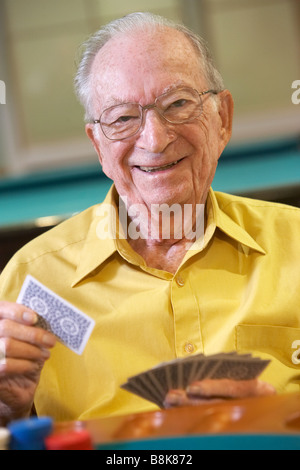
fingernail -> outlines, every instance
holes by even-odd
[[[53,347],[55,345],[56,341],[55,337],[51,335],[47,334],[45,334],[42,339],[43,344],[48,347]]]
[[[203,393],[203,388],[200,383],[195,382],[195,383],[190,384],[186,389],[187,395],[192,395],[201,396]]]
[[[50,353],[49,349],[44,349],[42,350],[42,354],[44,358],[44,359],[48,359],[50,357]]]
[[[34,324],[36,323],[38,318],[36,314],[32,312],[26,311],[24,312],[23,313],[23,320],[29,323]]]
[[[185,401],[186,397],[185,391],[177,389],[179,390],[173,390],[169,391],[166,397],[165,402],[168,406],[182,405]]]

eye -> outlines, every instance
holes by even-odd
[[[129,121],[130,120],[136,118],[133,116],[121,116],[114,122],[117,123],[125,123]]]
[[[185,99],[179,99],[172,103],[169,107],[170,108],[174,107],[175,108],[179,108],[183,106],[187,103],[187,100]]]
[[[130,125],[135,121],[140,118],[140,112],[138,107],[134,104],[125,104],[123,105],[119,105],[109,108],[103,112],[101,119],[102,125],[107,126],[114,126],[118,127]]]

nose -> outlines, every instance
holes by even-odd
[[[138,137],[136,144],[140,149],[146,150],[153,153],[159,153],[164,151],[169,144],[177,138],[176,133],[174,129],[171,124],[166,121],[155,109],[149,109],[144,111],[144,118],[143,125]]]

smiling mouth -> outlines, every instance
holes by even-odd
[[[144,172],[151,173],[166,170],[176,165],[181,161],[183,160],[183,158],[171,163],[161,166],[149,167],[151,166],[136,166],[136,168],[137,168]]]

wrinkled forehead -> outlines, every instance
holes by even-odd
[[[201,60],[190,40],[182,33],[169,27],[162,30],[152,29],[120,34],[107,42],[95,57],[91,72],[91,81],[95,100],[105,99],[105,106],[116,99],[135,100],[141,96],[142,91],[149,94],[151,89],[152,94],[157,96],[175,85],[182,85],[196,87],[205,86],[205,79],[201,65]]]
[[[116,65],[120,67],[133,62],[137,65],[144,64],[144,66],[149,65],[153,67],[158,63],[160,64],[164,62],[168,65],[176,64],[187,65],[187,59],[200,67],[200,62],[191,41],[181,32],[171,28],[148,28],[144,30],[137,29],[129,33],[119,34],[107,42],[98,53],[94,62],[94,66],[111,67]]]

